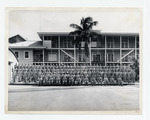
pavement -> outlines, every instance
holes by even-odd
[[[138,111],[139,109],[139,86],[137,83],[136,85],[118,86],[44,86],[22,85],[9,85],[8,88],[8,111]]]

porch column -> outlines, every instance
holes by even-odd
[[[105,67],[106,65],[106,60],[107,62],[106,57],[107,53],[106,52],[107,45],[106,41],[107,43],[106,37],[105,35]]]
[[[60,66],[60,36],[58,36],[58,60]]]
[[[42,44],[44,47],[44,35],[42,37],[43,39]]]
[[[121,61],[122,55],[122,36],[120,36],[120,66],[122,61],[122,59]]]
[[[43,66],[44,64],[44,48],[43,50]]]

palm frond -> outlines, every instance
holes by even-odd
[[[84,21],[84,23],[91,23],[93,20],[93,18],[89,16],[90,17],[86,17]]]
[[[95,27],[98,23],[98,21],[95,21],[91,23],[90,24],[88,27],[88,29],[92,29],[94,25]]]
[[[95,32],[92,31],[91,30],[90,35],[95,36],[99,36],[101,35]]]
[[[75,24],[70,24],[70,27],[75,28],[77,30],[82,30],[82,29],[79,25]]]
[[[77,30],[70,32],[69,35],[80,35],[82,31],[80,30]]]
[[[84,23],[85,19],[82,17],[80,24],[82,26]]]

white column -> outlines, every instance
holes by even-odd
[[[58,36],[58,60],[60,66],[60,36]]]
[[[44,47],[44,34],[42,37],[42,40],[43,38],[42,43]]]
[[[122,61],[122,59],[121,61],[122,55],[122,36],[120,36],[120,66]]]
[[[44,64],[44,48],[43,50],[43,66]],[[44,45],[44,34],[43,36],[43,47]]]
[[[106,54],[107,55],[106,51],[107,52],[106,50],[107,46],[107,39],[105,35],[105,67],[106,65],[106,61],[107,63],[106,56],[107,58]]]
[[[44,64],[44,48],[43,50],[43,66]]]

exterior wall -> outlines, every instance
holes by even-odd
[[[33,64],[33,50],[29,49],[13,49],[14,53],[15,51],[19,51],[19,56],[18,61],[19,59],[19,64]],[[29,58],[25,58],[25,51],[29,51]]]
[[[125,36],[112,34],[110,35],[103,35],[103,39],[98,38],[96,39],[91,40],[91,48],[88,50],[91,50],[91,56],[89,56],[86,60],[87,63],[100,63],[107,65],[107,63],[114,63],[118,64],[123,63],[127,63],[131,62],[129,60],[130,57],[138,57],[139,51],[138,46],[139,46],[137,41],[139,41],[139,37],[136,37],[136,35],[123,35]],[[72,40],[77,36],[68,36],[68,34],[61,35],[63,34],[57,35],[47,35],[42,37],[43,42],[43,46],[47,46],[47,47],[44,51],[44,57],[43,56],[43,51],[42,49],[38,49],[42,52],[41,53],[39,56],[41,57],[40,61],[34,61],[35,59],[35,54],[34,54],[36,50],[34,50],[34,53],[32,49],[27,50],[26,48],[26,50],[30,52],[30,57],[29,59],[25,59],[24,57],[24,53],[25,49],[14,49],[17,51],[19,51],[19,62],[20,64],[24,63],[27,64],[31,64],[34,62],[41,63],[45,62],[46,63],[72,63],[76,63],[75,59],[80,63],[84,63],[85,61],[85,53],[83,49],[84,46],[83,45],[81,49],[83,50],[81,53],[81,57],[79,57],[79,53],[77,49],[73,47]],[[94,61],[95,58],[100,58],[101,60],[97,61],[99,60]],[[53,58],[51,60],[50,56],[52,57],[52,56],[56,57],[53,59]],[[123,56],[127,54],[130,53],[130,54],[125,57]],[[43,62],[43,57],[44,59],[44,61]],[[113,59],[110,58],[112,57]]]

